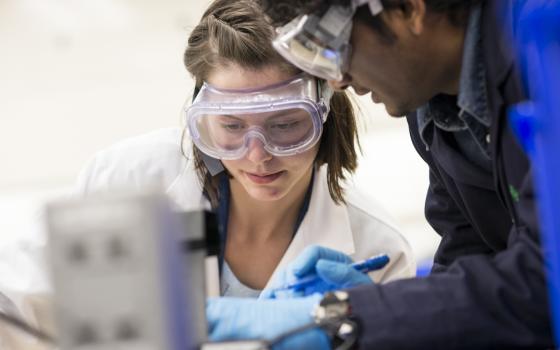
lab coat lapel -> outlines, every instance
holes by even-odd
[[[292,261],[308,246],[313,244],[335,249],[349,255],[354,253],[355,249],[351,225],[346,206],[335,204],[330,195],[328,188],[326,172],[326,166],[321,166],[315,173],[312,193],[307,214],[305,216],[289,247],[268,282],[265,288],[269,288],[277,273]]]
[[[183,170],[167,189],[166,193],[172,202],[176,205],[178,210],[183,211],[191,211],[205,209],[210,209],[210,204],[203,194],[203,190],[198,180],[192,161],[186,159],[184,162]]]

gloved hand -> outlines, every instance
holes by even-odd
[[[313,322],[311,314],[313,308],[321,299],[320,293],[303,298],[276,300],[261,300],[246,298],[210,298],[207,303],[206,312],[209,325],[209,336],[212,341],[241,340],[252,339],[263,339],[270,340],[286,332]],[[273,347],[274,350],[287,349],[310,349],[325,350],[330,349],[330,343],[325,332],[319,329],[312,329],[285,339]]]
[[[309,246],[290,264],[282,271],[277,274],[271,288],[263,291],[260,298],[283,298],[296,296],[298,294],[281,292],[277,293],[274,289],[295,282],[298,278],[302,278],[310,274],[315,274],[320,277],[321,281],[307,289],[304,293],[315,292],[324,293],[328,291],[347,288],[365,284],[374,284],[368,275],[358,271],[349,265],[353,262],[350,257],[343,253],[331,249],[318,246]]]

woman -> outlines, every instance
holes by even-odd
[[[270,44],[273,32],[255,2],[248,0],[234,1],[218,0],[212,3],[190,35],[184,58],[186,67],[196,81],[194,101],[186,110],[186,130],[181,141],[185,158],[178,154],[179,130],[160,131],[124,142],[97,155],[82,175],[81,186],[85,192],[116,185],[134,183],[137,187],[155,178],[160,179],[171,197],[182,210],[196,209],[207,203],[218,212],[222,230],[221,295],[258,297],[275,272],[292,260],[307,246],[313,244],[336,248],[359,260],[381,253],[389,253],[392,262],[384,269],[370,274],[377,283],[412,276],[416,267],[409,246],[394,228],[378,217],[379,211],[372,200],[342,187],[346,174],[355,171],[357,137],[356,124],[350,102],[344,93],[330,91],[326,83],[301,73],[277,54]]]

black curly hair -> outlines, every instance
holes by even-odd
[[[321,12],[327,9],[331,5],[346,5],[350,0],[258,0],[274,26],[279,26],[288,22],[292,19],[303,13]],[[428,11],[440,14],[446,14],[451,24],[458,26],[464,26],[468,18],[468,13],[473,6],[485,0],[424,0],[426,4]],[[392,33],[386,25],[378,18],[373,17],[365,5],[362,5],[356,12],[355,18],[368,24],[385,36],[389,41],[393,39]],[[408,11],[410,4],[408,0],[381,0],[384,8],[386,11],[397,10]]]

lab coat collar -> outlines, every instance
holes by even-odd
[[[166,194],[176,208],[174,209],[182,211],[209,210],[211,209],[209,201],[203,196],[203,190],[194,167],[194,162],[191,160],[183,158],[183,169],[179,175],[166,190]]]

